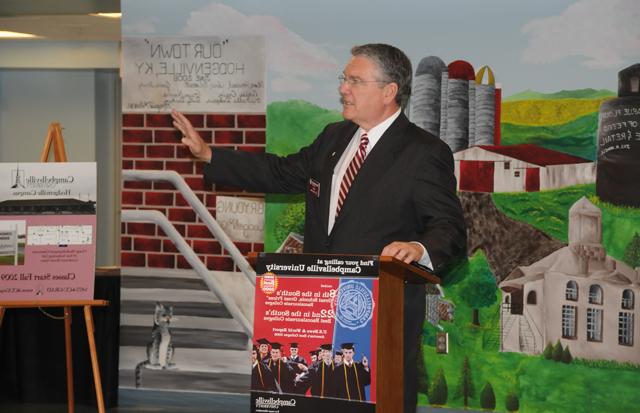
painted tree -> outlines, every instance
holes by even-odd
[[[465,409],[468,405],[469,398],[474,397],[475,391],[471,373],[469,358],[465,356],[462,366],[461,374],[456,391],[454,397],[457,399],[462,397]]]
[[[473,309],[473,325],[480,326],[479,313],[479,308],[487,307],[495,303],[497,299],[497,287],[495,278],[484,259],[480,261],[476,260],[474,264],[470,266],[470,271],[466,279],[461,286],[460,297],[467,305]]]
[[[640,236],[638,232],[636,232],[630,241],[625,249],[623,261],[633,268],[640,267]]]
[[[564,348],[563,353],[561,359],[562,362],[566,364],[570,364],[572,362],[573,358],[570,352],[569,347],[568,345]]]
[[[495,395],[494,391],[490,382],[487,382],[483,388],[480,395],[480,403],[482,408],[489,410],[494,410],[496,406],[496,402]]]
[[[297,233],[303,235],[304,233],[304,221],[305,207],[304,203],[290,203],[278,218],[275,228],[275,237],[278,244],[281,244],[291,232]]]
[[[443,368],[439,367],[437,371],[428,396],[430,404],[437,405],[442,405],[446,404],[448,397],[448,389],[446,380]]]
[[[511,392],[506,396],[505,403],[505,407],[508,412],[515,412],[519,410],[519,399],[516,393],[515,392]]]

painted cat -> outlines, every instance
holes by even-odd
[[[141,368],[156,369],[166,369],[174,367],[172,360],[174,353],[170,328],[170,324],[173,318],[173,310],[172,306],[165,306],[159,302],[156,302],[154,314],[154,324],[152,328],[151,335],[152,340],[147,346],[147,359],[137,364],[135,368],[135,388],[142,386]]]

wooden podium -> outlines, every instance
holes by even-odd
[[[378,372],[385,372],[377,375],[378,385],[380,390],[377,395],[377,413],[403,412],[404,380],[403,370],[404,362],[404,334],[403,330],[404,320],[404,283],[439,283],[440,279],[433,274],[388,256],[380,256],[379,295],[378,326],[378,353],[377,358]]]
[[[300,256],[301,262],[306,263],[316,261],[316,257],[334,257],[338,259],[342,257],[360,257],[365,260],[374,260],[377,266],[378,293],[377,302],[377,335],[371,339],[376,341],[377,353],[371,363],[376,382],[376,403],[369,406],[375,406],[366,411],[374,411],[378,413],[395,413],[403,411],[403,399],[404,333],[403,329],[404,321],[404,287],[406,283],[418,284],[433,283],[439,283],[440,279],[431,273],[388,256],[327,255],[303,254],[279,254],[251,253],[248,258],[255,267],[259,260],[268,261],[273,258],[277,262],[280,256],[285,255],[291,257]],[[286,409],[287,412],[300,411],[309,412],[322,411],[328,407],[317,408],[299,399],[296,409]],[[262,266],[257,266],[256,270],[260,276],[263,270]],[[327,278],[339,276],[327,274]],[[317,399],[307,395],[307,399]],[[278,276],[278,270],[272,271]],[[260,288],[259,282],[255,288]]]

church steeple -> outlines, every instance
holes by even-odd
[[[569,244],[581,243],[582,244],[600,244],[602,239],[601,227],[602,217],[602,213],[599,209],[584,196],[569,209]]]
[[[579,270],[580,274],[587,275],[589,272],[589,260],[603,261],[606,256],[606,252],[601,243],[602,239],[602,212],[584,196],[569,209],[569,246],[572,252],[577,255],[579,263]]]

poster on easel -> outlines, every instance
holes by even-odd
[[[256,267],[257,274],[254,315],[254,343],[252,361],[251,412],[288,413],[302,412],[311,413],[348,411],[354,413],[374,413],[376,408],[376,378],[378,286],[379,261],[376,256],[281,254],[260,254]]]
[[[35,300],[40,301],[93,299],[95,268],[96,220],[96,162],[66,162],[62,163],[0,163],[0,302]]]

